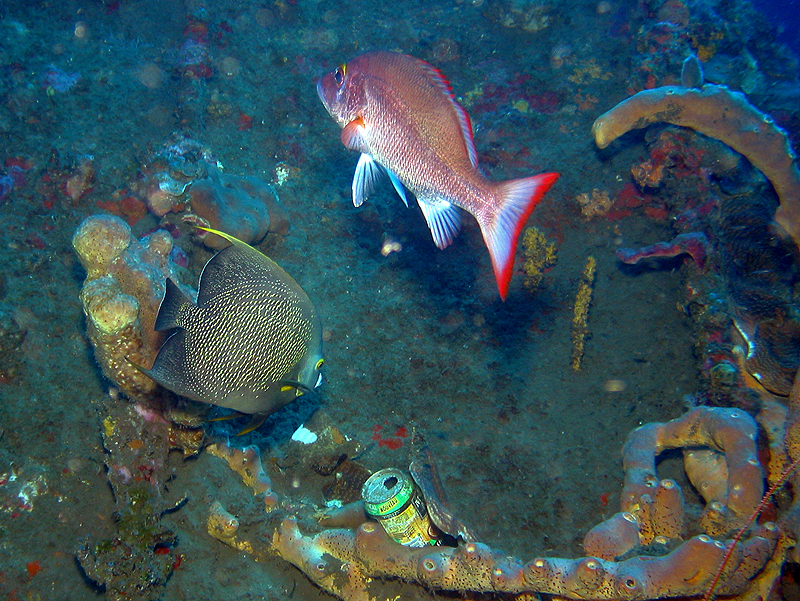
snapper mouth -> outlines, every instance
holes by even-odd
[[[340,126],[344,126],[342,119],[337,113],[340,106],[339,89],[334,83],[330,73],[316,79],[316,91],[321,102],[328,113]]]
[[[319,77],[316,81],[316,90],[319,97],[326,109],[328,109],[328,103],[325,94],[323,86],[323,77]]]

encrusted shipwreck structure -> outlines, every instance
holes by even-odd
[[[169,474],[167,467],[169,424],[157,414],[139,405],[117,402],[109,397],[105,407],[107,413],[103,422],[102,435],[108,479],[114,495],[116,509],[113,531],[105,538],[92,537],[84,541],[76,553],[76,558],[86,576],[115,601],[134,598],[143,599],[156,598],[181,558],[172,550],[177,543],[176,534],[162,523],[161,515],[181,505],[185,499],[174,499],[171,506],[166,499]]]
[[[594,123],[592,129],[598,147],[604,148],[629,131],[660,122],[687,127],[721,141],[744,156],[768,178],[780,200],[780,206],[774,218],[800,247],[800,171],[797,166],[795,154],[784,131],[774,123],[773,119],[750,104],[742,93],[733,91],[722,85],[706,84],[699,88],[684,86],[665,86],[639,92],[600,116]]]
[[[698,331],[717,345],[708,355],[727,358],[709,366],[711,398],[742,404],[742,408],[695,407],[674,421],[646,425],[632,432],[623,450],[624,485],[618,512],[588,532],[584,540],[585,557],[572,559],[540,557],[525,563],[478,542],[418,549],[406,548],[389,539],[377,523],[363,520],[363,511],[352,512],[356,520],[331,529],[330,519],[317,525],[300,511],[270,511],[273,520],[284,514],[269,540],[265,531],[240,530],[234,516],[226,513],[224,537],[211,533],[226,544],[261,557],[276,554],[294,564],[320,587],[347,601],[367,601],[379,598],[375,580],[397,578],[437,590],[470,593],[499,593],[527,601],[540,592],[565,599],[650,599],[724,596],[742,600],[770,598],[786,561],[795,561],[800,523],[800,502],[795,501],[776,522],[758,520],[764,508],[772,506],[771,495],[791,476],[796,492],[800,477],[792,475],[800,457],[800,383],[788,384],[788,402],[758,385],[765,373],[749,374],[752,365],[720,351],[732,328],[746,329],[764,316],[753,311],[744,321],[736,304],[728,312],[700,299],[702,286],[690,285],[702,307]],[[775,219],[797,245],[800,241],[800,175],[785,133],[740,94],[718,85],[699,88],[671,86],[639,93],[602,116],[593,127],[598,146],[603,147],[631,129],[660,121],[690,128],[721,141],[747,157],[771,182],[781,202]],[[691,254],[697,274],[709,275],[730,257],[700,234],[688,233],[648,256]],[[656,458],[665,451],[682,452],[685,477],[702,499],[691,503],[676,480],[660,478],[656,471]],[[705,295],[727,296],[736,274],[714,279]],[[729,227],[736,217],[734,208],[727,208],[719,228]],[[759,431],[767,436],[760,455],[769,459],[762,469],[757,441]],[[699,206],[692,210],[695,225],[707,208]],[[210,514],[209,525],[219,516],[219,508]],[[754,353],[755,338],[745,340]],[[765,479],[773,488],[765,495]],[[772,369],[766,360],[758,365]],[[707,265],[706,253],[714,254]]]
[[[526,563],[479,542],[415,549],[404,547],[390,539],[376,522],[366,521],[354,527],[324,529],[304,534],[297,523],[308,516],[285,516],[269,539],[264,530],[240,532],[237,519],[217,505],[210,507],[208,532],[226,544],[261,557],[276,554],[296,566],[322,588],[347,601],[367,601],[377,598],[373,583],[378,579],[398,578],[443,591],[511,593],[525,600],[532,593],[545,593],[571,599],[652,599],[702,596],[720,575],[715,593],[752,598],[754,594],[766,596],[777,578],[789,541],[774,523],[757,525],[742,539],[725,539],[726,534],[747,526],[763,495],[761,470],[756,451],[756,423],[746,412],[736,409],[699,407],[670,422],[646,425],[631,434],[623,452],[625,479],[620,511],[590,531],[584,541],[587,557],[574,559],[540,557]],[[690,523],[681,489],[674,480],[658,478],[655,466],[657,456],[668,449],[683,449],[686,475],[707,503],[700,522],[700,533],[688,535]],[[232,465],[241,464],[233,453],[227,453]],[[350,512],[358,518],[364,512]]]
[[[369,601],[380,598],[379,580],[399,579],[435,590],[468,594],[491,593],[526,601],[541,593],[564,599],[643,600],[721,595],[743,601],[770,598],[786,561],[795,561],[800,523],[800,501],[770,514],[770,520],[759,521],[760,512],[771,503],[764,482],[779,488],[800,460],[800,384],[796,379],[786,401],[746,380],[748,364],[737,367],[732,354],[716,365],[730,366],[725,390],[746,389],[746,395],[727,394],[726,399],[740,407],[695,407],[676,420],[645,425],[631,433],[623,449],[624,482],[618,512],[589,531],[584,538],[584,558],[538,557],[526,562],[449,531],[454,545],[410,549],[391,540],[377,522],[366,520],[360,501],[333,515],[318,516],[312,504],[290,498],[291,491],[272,486],[256,446],[240,449],[219,443],[209,446],[208,452],[226,461],[255,495],[241,520],[217,501],[209,503],[207,532],[223,543],[261,558],[277,556],[295,565],[319,587],[346,601]],[[89,324],[89,332],[106,375],[133,399],[150,399],[157,390],[128,360],[147,366],[161,342],[151,330],[166,277],[175,277],[168,235],[157,232],[141,242],[133,239],[127,226],[116,218],[96,217],[86,221],[76,233],[74,245],[89,275],[82,294]],[[597,120],[593,133],[602,148],[630,129],[661,121],[691,127],[743,153],[772,183],[782,203],[775,218],[796,243],[800,241],[800,177],[784,133],[742,96],[719,86],[696,88],[673,86],[639,93]],[[706,251],[713,253],[708,265],[719,266],[720,256],[705,237],[684,235],[658,251],[665,257],[688,252],[694,259],[697,273],[708,271]],[[664,452],[681,453],[685,480],[700,496],[689,495],[676,480],[660,477],[655,464]],[[80,557],[84,570],[98,582],[113,583],[119,574],[105,574],[99,549],[86,544]],[[165,542],[139,541],[128,543],[139,554],[155,553],[155,545],[172,546],[171,532],[157,531]],[[719,342],[737,319],[720,310],[715,316],[713,339]],[[123,431],[105,424],[108,451],[136,465],[141,455],[122,455],[113,435]],[[125,494],[122,461],[108,461],[117,494]],[[171,566],[144,575],[155,585],[165,580]],[[113,425],[128,421],[144,428],[133,412],[118,414]],[[148,527],[157,524],[150,512],[139,519]],[[144,487],[160,503],[161,489]],[[759,431],[767,438],[759,448]],[[796,492],[800,476],[792,476]]]
[[[785,243],[776,242],[770,228],[773,202],[754,185],[743,186],[740,179],[736,193],[728,196],[723,188],[713,186],[696,157],[706,154],[711,146],[694,136],[694,144],[704,144],[704,150],[681,149],[666,131],[653,143],[652,159],[677,153],[684,170],[696,169],[701,185],[694,193],[698,200],[675,218],[676,229],[683,232],[672,241],[629,252],[622,250],[617,253],[621,261],[634,263],[644,257],[688,255],[695,261],[688,284],[690,295],[688,312],[693,318],[698,336],[697,349],[710,385],[710,396],[738,404],[756,416],[768,438],[769,458],[766,480],[776,489],[790,478],[794,489],[794,502],[774,527],[779,540],[762,572],[742,594],[743,598],[768,598],[784,560],[798,562],[797,543],[800,530],[797,465],[800,460],[798,417],[800,398],[796,358],[800,335],[796,306],[797,258],[800,244],[800,173],[787,134],[740,93],[719,85],[698,85],[665,86],[637,93],[598,118],[592,127],[597,145],[602,149],[627,132],[659,122],[684,127],[721,142],[748,159],[770,182],[780,202],[773,219],[790,237]],[[714,486],[709,482],[698,488],[707,502],[700,523],[708,535],[716,537],[737,528],[741,537],[771,500],[768,494],[750,511],[760,492],[761,475],[752,471],[737,484],[728,481],[728,494],[739,496],[718,504],[705,492]],[[692,473],[698,469],[708,474],[718,471],[717,456],[699,457],[696,450],[684,451],[686,473],[696,486]],[[707,593],[732,594],[737,591],[726,590],[732,554]],[[662,184],[663,172],[655,183],[641,180],[633,169],[637,184],[657,187]],[[751,563],[760,553],[751,550],[742,557]],[[730,522],[714,524],[721,515]],[[754,456],[745,460],[755,465]]]
[[[87,320],[87,331],[95,350],[95,354],[104,374],[131,398],[139,400],[155,393],[158,387],[151,379],[143,374],[136,366],[150,367],[163,341],[163,334],[155,331],[154,324],[165,289],[165,281],[169,277],[178,282],[177,267],[171,259],[173,238],[166,230],[158,230],[139,241],[134,237],[129,226],[121,218],[108,215],[97,215],[86,219],[79,227],[73,238],[73,245],[87,273],[81,296]]]

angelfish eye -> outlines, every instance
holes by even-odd
[[[334,71],[333,76],[337,86],[341,86],[344,80],[346,71],[346,65],[342,65]]]
[[[320,370],[324,363],[324,359],[319,359],[316,364],[315,366],[315,370]]]

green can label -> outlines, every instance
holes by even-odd
[[[390,537],[400,544],[411,547],[421,547],[438,544],[436,531],[430,519],[423,499],[417,491],[411,478],[398,469],[388,468],[375,473],[363,484],[362,493],[366,513],[378,521]]]

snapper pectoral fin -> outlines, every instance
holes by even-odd
[[[364,153],[368,152],[368,146],[364,137],[364,132],[365,124],[362,117],[357,117],[345,125],[341,133],[341,140],[346,148]]]

